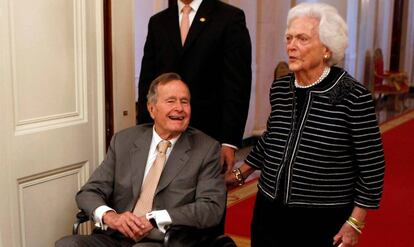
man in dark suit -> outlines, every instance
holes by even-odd
[[[251,84],[251,44],[243,11],[237,8],[217,0],[178,0],[177,3],[150,18],[147,39],[145,45],[139,82],[138,115],[138,123],[151,122],[146,106],[146,95],[150,82],[161,73],[170,72],[177,72],[189,86],[192,97],[191,103],[193,111],[190,125],[197,128],[216,139],[222,144],[221,153],[221,163],[225,163],[228,169],[234,165],[234,154],[236,149],[241,146],[245,126],[248,112]],[[181,38],[180,31],[180,23],[184,20],[182,10],[186,4],[192,8],[189,14],[190,27],[185,39]]]
[[[149,112],[154,121],[154,125],[150,124],[139,125],[119,132],[113,137],[105,159],[78,193],[76,199],[79,207],[92,217],[101,230],[89,236],[83,236],[79,235],[67,237],[57,242],[56,246],[162,246],[163,235],[168,227],[178,225],[188,226],[200,229],[213,227],[218,225],[223,216],[226,200],[226,190],[224,180],[219,162],[219,143],[202,132],[188,126],[191,113],[189,88],[181,81],[180,76],[174,73],[167,73],[160,76],[153,81],[150,87],[148,95],[148,106]],[[151,163],[155,167],[156,146],[163,141],[169,141],[170,146],[164,153],[167,159],[156,188],[150,212],[144,210],[138,205],[144,194],[146,178],[151,172]],[[196,243],[184,246],[201,246]],[[145,211],[141,214],[136,212]]]

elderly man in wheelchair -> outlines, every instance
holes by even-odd
[[[226,188],[219,161],[220,157],[220,143],[201,132],[188,126],[191,113],[190,94],[187,86],[176,73],[167,73],[161,75],[151,83],[148,95],[148,109],[155,123],[140,125],[122,131],[114,135],[105,159],[77,194],[76,199],[78,206],[82,211],[78,215],[78,223],[91,219],[95,221],[97,226],[91,235],[74,235],[65,237],[55,243],[57,247],[84,246],[160,247],[165,246],[217,246],[233,242],[229,238],[221,237],[226,201]],[[73,231],[77,234],[77,224]]]

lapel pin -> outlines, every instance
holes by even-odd
[[[202,16],[199,20],[201,21],[199,22],[205,22],[207,20],[203,17]]]

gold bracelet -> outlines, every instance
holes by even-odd
[[[347,220],[346,223],[347,223],[356,231],[360,234],[362,233],[361,229],[353,223],[351,221]]]
[[[245,182],[240,169],[239,168],[235,168],[237,169],[232,170],[233,175],[234,174],[236,181],[240,187],[242,184],[243,186],[244,182]]]
[[[357,219],[351,216],[350,216],[348,220],[358,227],[359,229],[363,229],[365,225],[365,223],[357,220]]]

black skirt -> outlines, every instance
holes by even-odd
[[[339,231],[342,226],[351,214],[353,209],[352,205],[345,207],[328,208],[314,207],[288,207],[278,200],[272,201],[266,197],[259,191],[257,194],[252,223],[251,228],[251,247],[299,247],[303,246],[312,247],[333,247],[333,238]]]

